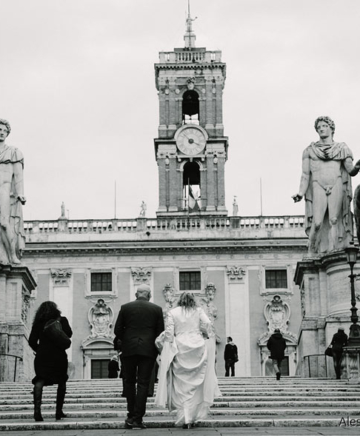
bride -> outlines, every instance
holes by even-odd
[[[167,406],[170,411],[177,410],[177,415],[175,425],[187,428],[194,426],[196,422],[207,417],[215,396],[221,396],[215,371],[215,360],[208,358],[206,339],[211,331],[211,322],[203,310],[197,306],[193,293],[184,292],[180,297],[177,307],[168,311],[165,332],[156,340],[160,349],[163,340],[163,346],[158,377],[159,381],[155,400],[155,404],[163,407]]]

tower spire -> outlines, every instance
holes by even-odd
[[[197,16],[193,19],[191,18],[190,9],[190,0],[188,0],[188,14],[186,20],[186,31],[184,36],[185,44],[185,48],[190,49],[195,47],[195,43],[196,37],[192,29],[192,22],[196,20]]]

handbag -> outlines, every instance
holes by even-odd
[[[328,346],[325,351],[325,355],[328,356],[332,357],[333,355],[333,351],[331,346]]]
[[[47,322],[44,327],[43,331],[45,336],[58,348],[62,350],[65,350],[71,347],[71,341],[70,339],[63,330],[59,319],[52,319]]]

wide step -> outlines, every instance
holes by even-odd
[[[360,386],[351,384],[343,380],[284,378],[278,383],[273,378],[220,378],[219,381],[222,397],[216,399],[208,419],[202,421],[197,425],[204,427],[338,427],[341,421],[350,417],[360,422]],[[123,429],[126,415],[126,399],[121,397],[122,387],[121,380],[104,380],[68,381],[64,412],[69,416],[61,421],[55,421],[55,408],[56,386],[44,388],[42,411],[44,422],[34,422],[33,415],[32,384],[0,383],[0,431],[11,430],[34,430],[107,429]],[[154,398],[149,398],[146,416],[144,420],[149,428],[174,428],[175,413],[170,414],[166,409],[161,409],[154,404]]]

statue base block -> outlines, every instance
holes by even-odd
[[[0,266],[0,381],[13,381],[22,382],[29,381],[33,374],[33,362],[34,356],[32,351],[27,342],[31,326],[28,316],[30,305],[30,296],[36,285],[35,281],[27,267],[23,266]]]
[[[350,382],[356,384],[360,384],[360,346],[349,346],[344,348],[345,363],[344,372],[344,377],[348,378]]]
[[[336,378],[335,374],[332,357],[325,356],[325,350],[331,342],[333,336],[341,326],[349,336],[351,298],[350,281],[349,277],[350,271],[345,252],[342,250],[313,259],[308,259],[298,262],[294,279],[296,284],[300,287],[302,319],[299,336],[298,351],[298,361],[297,374],[306,377],[323,377]]]

